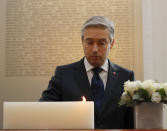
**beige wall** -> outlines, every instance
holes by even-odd
[[[136,79],[143,79],[142,66],[142,56],[141,15],[141,0],[105,0],[107,1],[95,0],[92,1],[88,0],[60,0],[50,1],[46,0],[40,1],[28,0],[1,0],[0,3],[0,73],[0,128],[2,128],[2,105],[3,101],[36,101],[40,98],[41,93],[46,87],[51,76],[52,76],[57,65],[67,64],[77,60],[83,57],[80,35],[80,28],[84,21],[89,17],[95,15],[103,15],[113,20],[116,26],[116,42],[113,49],[110,54],[110,59],[114,62],[135,71]]]
[[[18,76],[7,77],[5,71],[6,70],[5,65],[6,59],[5,61],[6,55],[5,44],[6,32],[5,34],[6,28],[6,17],[5,19],[6,13],[6,0],[1,0],[0,3],[0,44],[0,130],[2,127],[2,122],[3,114],[2,116],[3,110],[3,101],[37,101],[39,98],[43,89],[47,87],[48,81],[51,78],[48,76],[43,76],[37,77],[33,76],[17,77]]]
[[[167,59],[166,61],[167,53],[167,36],[166,38],[167,30],[167,25],[166,27],[167,19],[167,7],[166,9],[167,1],[165,0],[143,0],[143,47],[143,51],[144,71],[144,79],[150,79],[157,80],[161,82],[167,82],[167,76],[166,78],[167,71],[166,66],[167,68]],[[164,116],[163,114],[164,120],[164,128],[167,129],[167,106],[164,106]]]

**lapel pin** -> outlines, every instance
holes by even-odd
[[[113,75],[116,75],[116,72],[113,72]]]

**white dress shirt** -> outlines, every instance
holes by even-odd
[[[104,86],[104,90],[105,90],[107,81],[108,73],[108,67],[109,69],[108,63],[108,59],[106,59],[104,63],[101,67],[103,70],[99,73],[101,74],[99,74],[103,82]],[[88,78],[88,79],[91,86],[91,82],[93,75],[93,71],[91,70],[95,67],[91,65],[88,61],[86,57],[84,59],[84,63]]]

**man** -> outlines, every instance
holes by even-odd
[[[67,65],[62,66],[58,66],[56,69],[55,74],[52,78],[49,83],[48,89],[44,91],[39,101],[81,101],[84,95],[88,101],[94,101],[95,105],[95,129],[124,129],[133,128],[133,109],[124,107],[119,107],[118,103],[123,91],[123,85],[125,81],[130,80],[134,80],[134,75],[133,71],[128,70],[117,65],[112,63],[108,58],[108,55],[114,44],[114,26],[112,22],[108,19],[104,17],[100,16],[94,16],[87,20],[83,25],[81,32],[83,50],[84,50],[85,57],[78,62]]]

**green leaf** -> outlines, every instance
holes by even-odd
[[[158,94],[162,95],[160,96],[164,98],[166,97],[166,94],[164,88],[162,88],[156,91],[160,93]]]
[[[125,101],[121,99],[120,98],[119,105],[121,106],[126,104],[126,101]]]
[[[139,102],[146,101],[144,102],[149,101],[150,101],[149,92],[148,94],[147,90],[143,89],[137,89],[139,90],[135,91],[133,96],[132,99],[138,103]]]
[[[134,106],[134,102],[133,101],[129,101],[127,104],[127,107],[133,107]]]
[[[142,98],[138,92],[134,94],[132,98],[134,101],[143,101],[145,99],[143,98]]]

